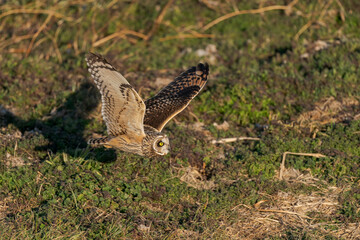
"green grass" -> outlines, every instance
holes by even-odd
[[[231,1],[220,2],[217,7],[211,8],[200,1],[175,1],[168,9],[161,24],[148,41],[130,34],[123,38],[114,38],[96,47],[92,43],[117,32],[127,29],[147,35],[166,3],[153,1],[87,2],[49,2],[38,5],[21,1],[8,1],[0,9],[0,14],[19,8],[50,9],[65,16],[53,16],[36,39],[29,55],[24,54],[32,38],[15,42],[15,37],[35,33],[47,18],[46,14],[12,14],[1,18],[0,33],[0,233],[1,239],[120,239],[238,238],[279,239],[337,239],[355,223],[360,221],[359,207],[360,151],[360,121],[358,116],[360,108],[360,76],[359,5],[354,1],[334,1],[326,7],[326,2],[300,0],[289,15],[279,11],[240,15],[221,22],[206,31],[201,28],[218,17],[235,10]],[[154,84],[157,77],[174,78],[183,70],[200,62],[210,61],[210,74],[208,84],[183,113],[167,124],[164,130],[171,140],[171,153],[165,157],[147,158],[104,148],[92,149],[85,142],[93,133],[106,134],[106,129],[99,112],[100,95],[90,79],[84,58],[88,50],[104,54],[140,93],[145,98],[154,94],[159,90]],[[298,119],[301,114],[319,108],[318,102],[323,101],[333,96],[341,104],[344,99],[352,99],[353,104],[344,106],[335,114],[328,109],[322,110],[337,121],[313,120],[307,125],[300,125]],[[300,170],[301,176],[279,180],[280,163],[284,152],[321,153],[327,157],[321,158],[287,155],[285,168]],[[296,204],[306,202],[307,197],[330,202],[328,211],[323,205],[300,214]],[[260,137],[261,141],[239,141],[232,143],[215,145],[210,143],[209,136],[214,139],[241,136]],[[181,34],[194,34],[194,31],[204,34],[213,34],[213,38],[163,39]],[[272,220],[275,227],[268,231],[244,227],[248,223],[265,225]],[[197,50],[206,48],[209,44],[216,45],[216,52],[206,56],[198,56]],[[239,10],[260,8],[258,3],[234,3]],[[317,19],[296,41],[294,37],[311,18]],[[320,51],[314,50],[317,39],[327,42],[327,48]],[[212,124],[227,121],[231,127],[227,130],[219,130]],[[303,221],[302,226],[294,216],[275,211],[286,211],[299,213]],[[186,179],[190,165],[198,175]],[[196,115],[203,127],[193,129]],[[264,6],[282,4],[282,1],[264,2]],[[289,202],[293,204],[287,209],[283,208]]]

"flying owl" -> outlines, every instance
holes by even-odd
[[[89,140],[88,144],[95,146],[102,145],[109,148],[114,148],[144,156],[150,157],[158,155],[165,155],[169,152],[170,148],[168,136],[161,132],[167,122],[187,107],[191,100],[199,93],[206,83],[209,72],[209,67],[207,63],[203,64],[199,63],[196,67],[192,67],[182,73],[173,81],[154,96],[144,102],[140,96],[124,77],[109,63],[101,56],[93,53],[89,53],[86,58],[88,69],[101,94],[102,104],[102,115],[107,127],[108,136]]]

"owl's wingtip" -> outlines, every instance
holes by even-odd
[[[89,52],[85,54],[85,59],[88,60],[92,59],[93,58],[97,57],[97,54],[94,53],[89,51]]]
[[[209,66],[207,62],[203,63],[199,63],[196,67],[196,71],[197,73],[201,73],[207,75],[209,74]]]
[[[203,70],[208,71],[209,70],[209,66],[207,62],[203,63],[198,63],[197,68],[196,66],[197,70]]]
[[[99,60],[104,61],[106,61],[104,57],[100,54],[91,52],[89,51],[85,56],[85,60],[88,62],[92,62],[96,60],[99,61]]]
[[[206,61],[204,64],[205,69],[208,74],[209,71],[209,65]]]

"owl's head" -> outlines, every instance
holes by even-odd
[[[162,134],[155,137],[152,143],[152,149],[156,154],[160,155],[164,155],[168,154],[170,150],[170,146],[168,137],[166,135]]]
[[[150,129],[150,131],[145,131],[147,136],[143,139],[142,150],[143,151],[142,155],[149,157],[151,157],[161,155],[165,155],[169,153],[170,149],[169,141],[168,136],[160,132]],[[146,128],[150,128],[147,125]]]

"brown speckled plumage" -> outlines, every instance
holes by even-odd
[[[172,82],[158,93],[157,95],[145,101],[146,109],[144,121],[144,124],[149,125],[155,128],[159,131],[161,131],[168,121],[171,119],[184,109],[190,102],[201,90],[205,86],[209,72],[209,67],[207,63],[203,64],[199,63],[196,67],[192,67],[186,71],[182,73]]]
[[[95,139],[90,139],[88,143],[92,145],[103,145],[106,147],[113,147],[124,151],[146,156],[164,155],[168,153],[169,149],[169,141],[167,136],[161,132],[165,124],[185,108],[195,96],[199,93],[206,83],[209,72],[209,67],[206,63],[204,64],[199,63],[196,67],[193,67],[182,73],[172,82],[153,97],[144,102],[138,94],[121,74],[101,56],[91,53],[86,58],[90,73],[100,92],[102,97],[102,112],[103,118],[107,126],[109,136]]]

